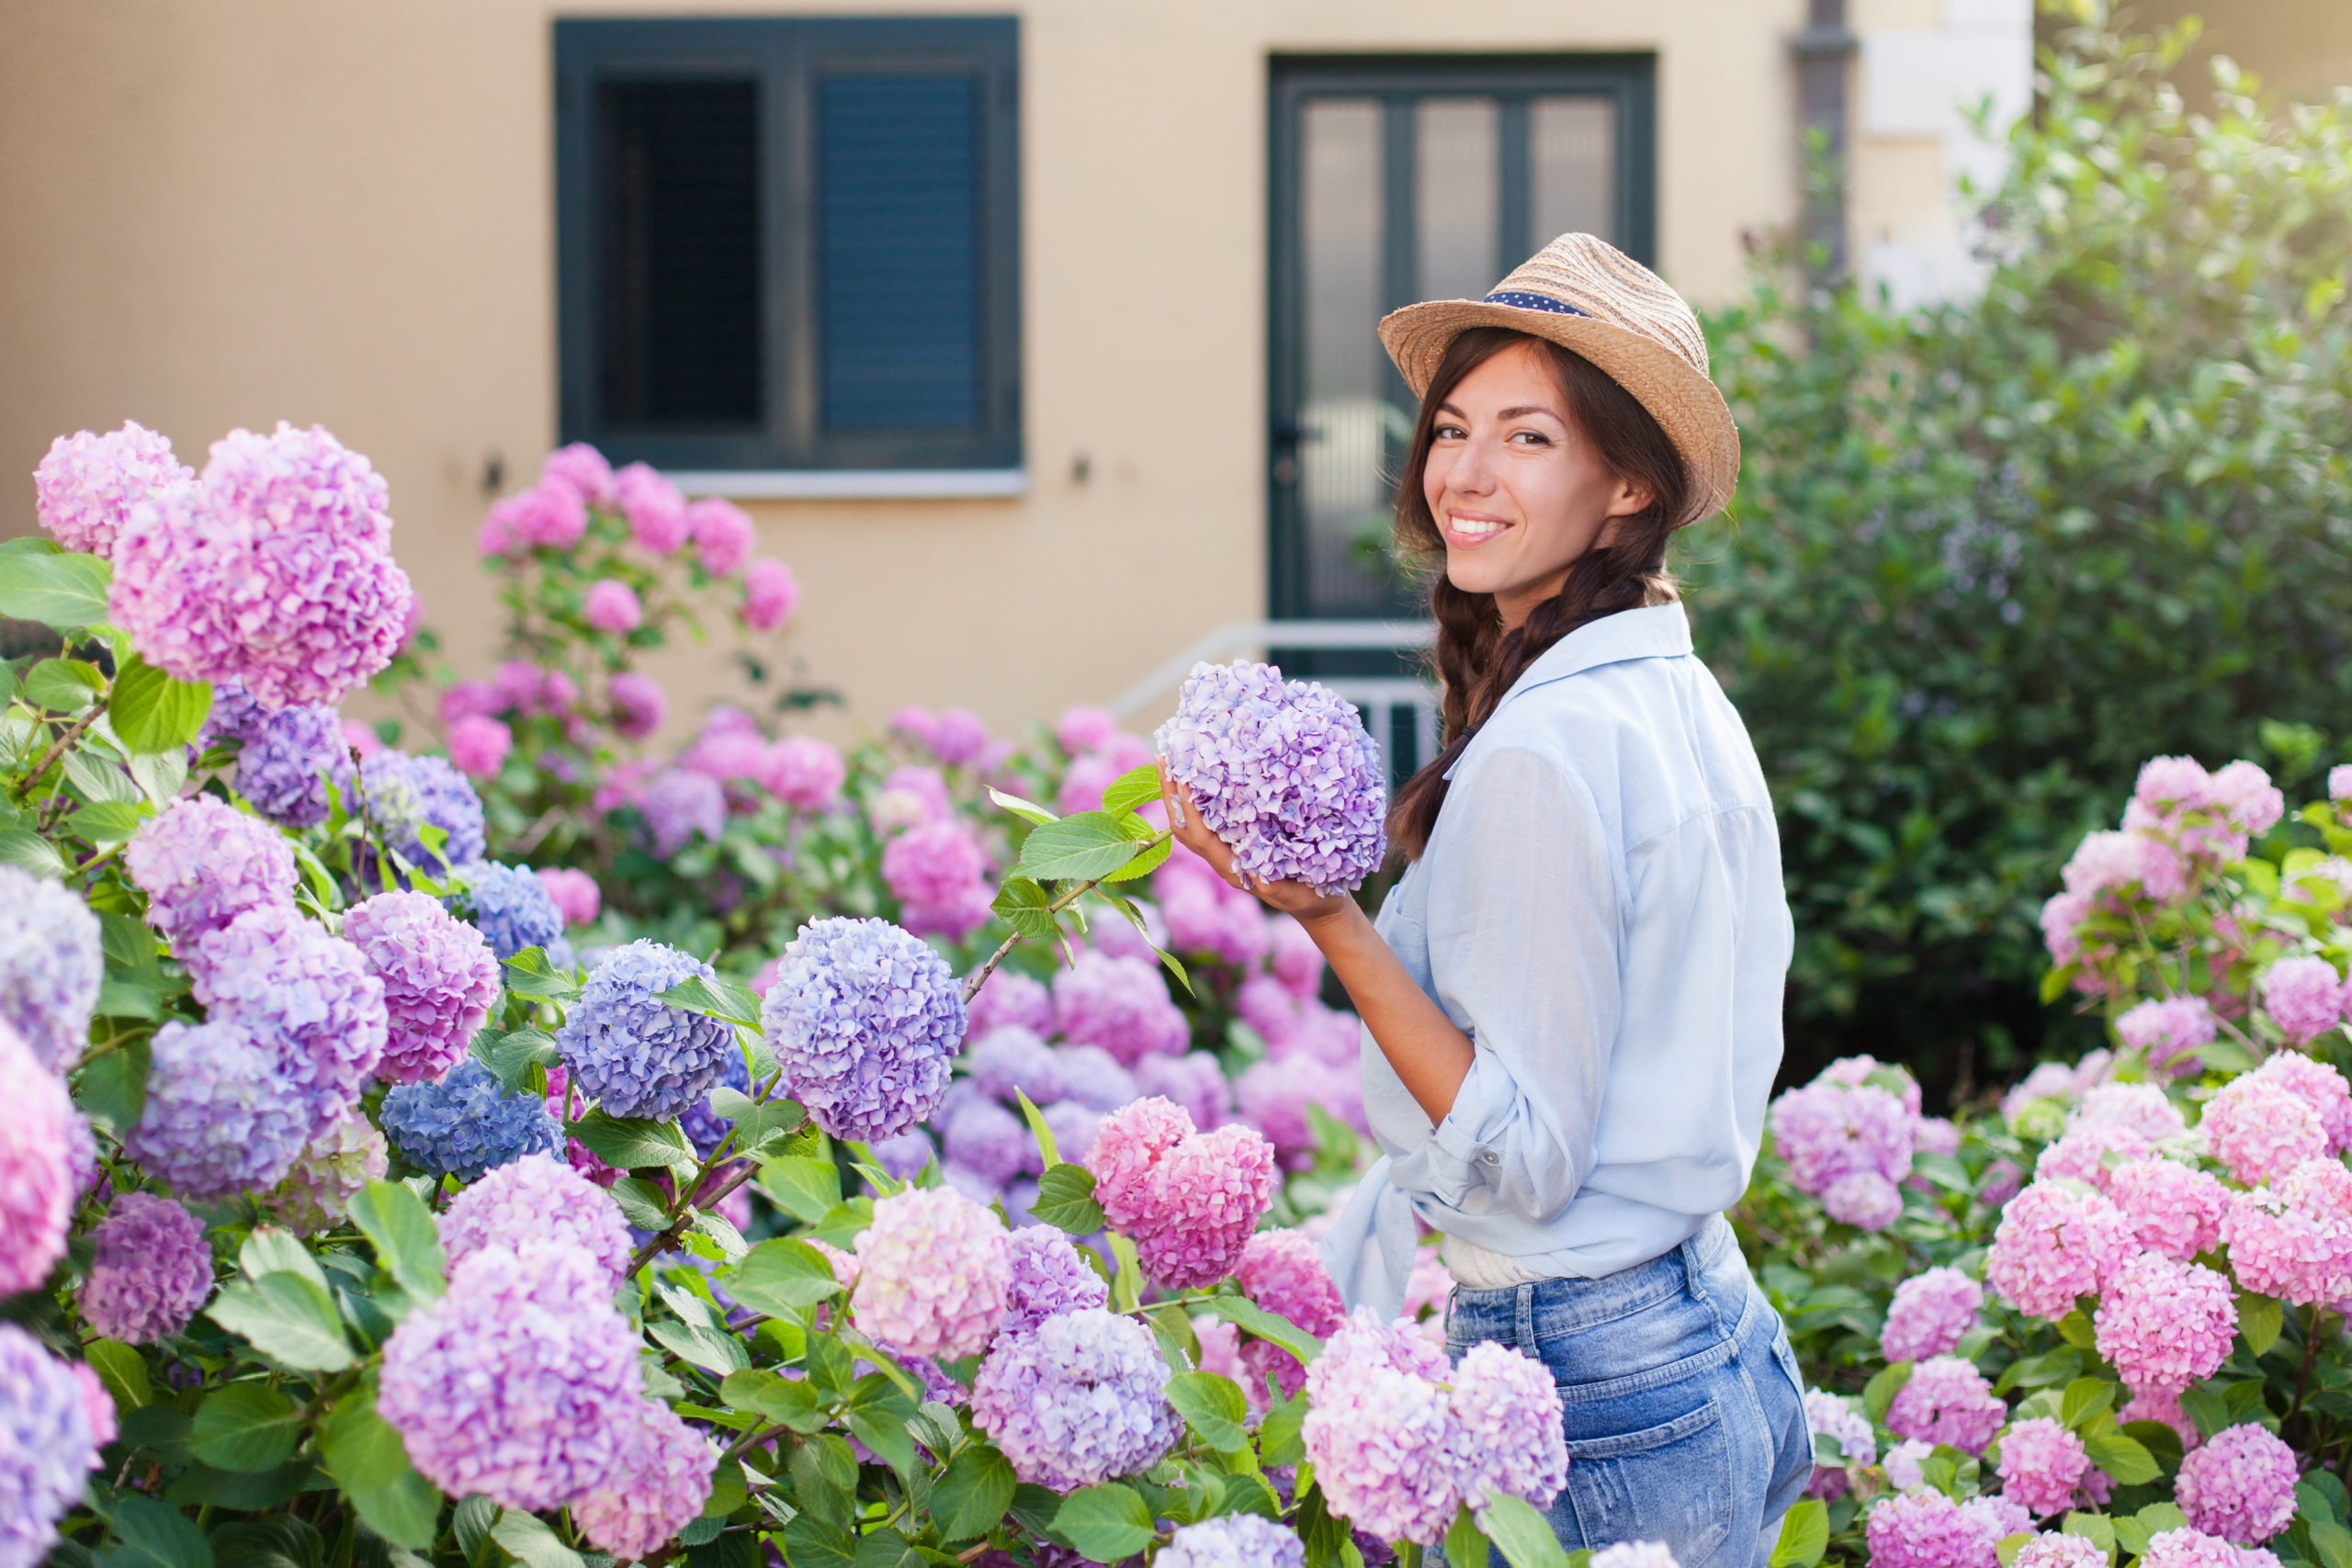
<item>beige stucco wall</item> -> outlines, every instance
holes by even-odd
[[[1802,23],[1803,0],[1496,0],[1443,7],[1420,0],[862,0],[856,13],[1019,12],[1023,19],[1024,373],[1031,493],[1022,501],[754,503],[765,550],[791,562],[806,592],[789,642],[810,682],[840,687],[869,723],[902,701],[969,705],[999,727],[1110,695],[1206,629],[1263,613],[1264,186],[1267,55],[1285,51],[1657,50],[1659,61],[1660,251],[1664,271],[1694,298],[1719,299],[1740,287],[1743,230],[1784,221],[1794,203],[1792,81],[1784,40]],[[1,533],[32,527],[29,470],[56,433],[136,419],[170,434],[188,459],[231,425],[322,422],[390,479],[401,555],[462,663],[489,659],[496,637],[491,585],[470,558],[485,457],[502,454],[515,483],[556,434],[550,6],[516,0],[13,0],[0,68],[0,470]],[[773,11],[718,0],[564,6],[570,15]],[[707,654],[682,682],[717,690],[718,658]]]

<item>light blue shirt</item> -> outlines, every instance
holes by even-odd
[[[1398,1311],[1416,1244],[1415,1213],[1438,1230],[1550,1277],[1602,1277],[1672,1250],[1739,1198],[1747,1185],[1782,1048],[1781,994],[1793,941],[1770,796],[1744,724],[1692,648],[1685,610],[1678,604],[1616,613],[1572,631],[1525,671],[1453,767],[1449,795],[1423,854],[1385,897],[1376,927],[1415,979],[1475,1044],[1475,1060],[1446,1118],[1433,1127],[1366,1031],[1361,1043],[1366,1117],[1383,1153],[1322,1243],[1322,1254],[1349,1304]]]

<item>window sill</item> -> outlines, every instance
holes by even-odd
[[[872,500],[1015,498],[1026,495],[1030,479],[1025,468],[1006,468],[933,469],[673,470],[666,476],[688,496],[718,496],[735,500]]]

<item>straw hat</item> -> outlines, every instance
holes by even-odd
[[[1719,511],[1734,492],[1740,459],[1738,433],[1723,397],[1711,379],[1706,344],[1695,315],[1675,289],[1632,258],[1589,233],[1562,234],[1510,274],[1482,300],[1437,300],[1400,308],[1379,322],[1379,337],[1417,397],[1424,394],[1448,346],[1466,328],[1502,327],[1549,340],[1582,355],[1624,387],[1657,421],[1681,456],[1690,483],[1689,500],[1675,525],[1683,526]]]

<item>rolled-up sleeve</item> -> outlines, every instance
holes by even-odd
[[[1420,1146],[1393,1159],[1389,1179],[1443,1228],[1430,1206],[1469,1213],[1508,1212],[1542,1223],[1564,1211],[1592,1170],[1600,1106],[1621,1013],[1622,889],[1600,813],[1583,782],[1553,759],[1528,748],[1510,747],[1485,751],[1455,775],[1442,816],[1444,853],[1425,858],[1432,872],[1426,913],[1431,989],[1439,1003],[1473,1041],[1476,1057],[1449,1112]]]

